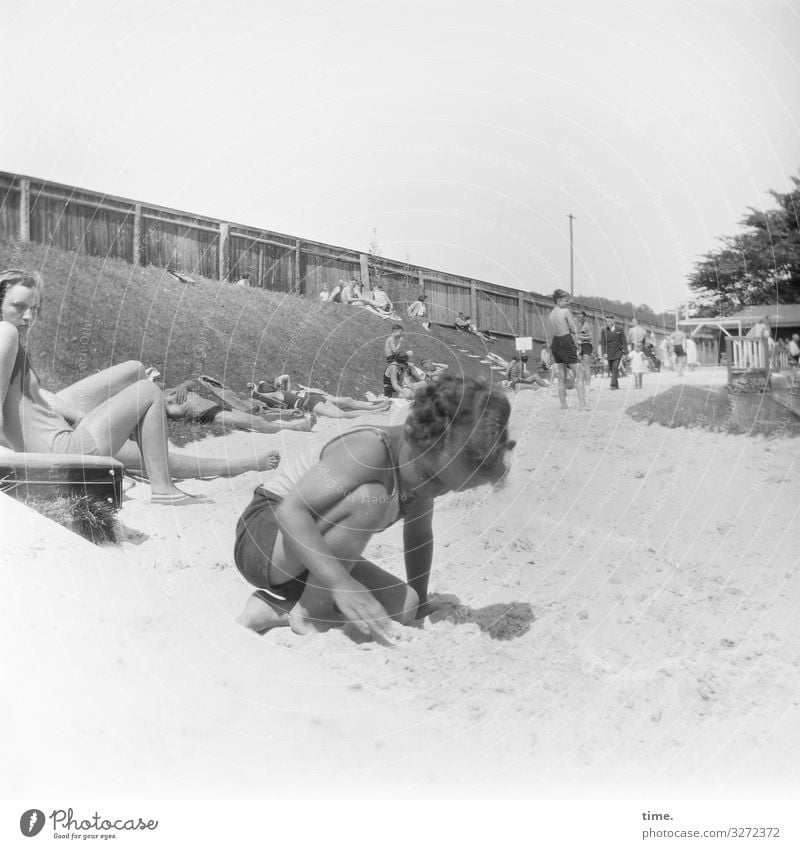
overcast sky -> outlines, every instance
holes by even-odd
[[[541,293],[569,284],[569,212],[575,218],[575,290],[669,310],[688,295],[684,277],[697,257],[736,228],[747,206],[770,206],[767,189],[787,190],[800,165],[800,4],[779,0],[698,0],[691,2],[424,0],[369,0],[342,4],[297,0],[290,3],[235,0],[44,2],[2,0],[5,23],[0,168],[361,250],[368,248],[374,227],[385,256]]]

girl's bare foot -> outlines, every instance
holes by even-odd
[[[344,616],[337,610],[333,604],[327,605],[313,605],[313,611],[298,601],[289,613],[289,624],[293,632],[300,635],[316,633],[323,633],[335,627],[342,627],[346,620]]]
[[[248,600],[242,612],[237,618],[237,622],[245,627],[258,633],[262,633],[274,627],[284,627],[290,624],[290,612],[282,608],[277,601],[273,603],[267,602],[264,596],[258,592],[254,592]]]

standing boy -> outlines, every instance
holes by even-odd
[[[561,408],[567,410],[566,391],[567,368],[573,372],[580,410],[588,410],[585,398],[585,372],[579,360],[576,341],[577,329],[571,313],[567,308],[570,296],[564,289],[557,289],[553,294],[554,307],[549,316],[550,328],[553,335],[550,347],[553,362],[558,365],[559,371],[558,390]]]

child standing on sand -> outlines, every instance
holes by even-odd
[[[339,435],[319,449],[288,460],[270,480],[267,488],[259,486],[236,527],[235,563],[247,581],[259,589],[249,599],[238,621],[257,632],[288,624],[297,633],[319,632],[350,621],[359,632],[385,639],[392,634],[392,619],[405,625],[431,612],[426,598],[433,551],[432,519],[434,498],[451,491],[461,491],[500,480],[506,471],[505,455],[514,445],[507,431],[510,407],[506,398],[480,381],[445,375],[416,389],[414,406],[404,425],[358,427]],[[361,557],[371,537],[403,518],[406,583]]]
[[[634,349],[630,354],[631,373],[634,375],[634,389],[641,389],[643,385],[643,375],[648,369],[647,360],[642,342],[635,343]]]

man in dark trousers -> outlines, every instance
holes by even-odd
[[[600,347],[607,358],[611,381],[610,386],[612,390],[619,390],[618,375],[620,362],[627,350],[626,340],[623,330],[617,326],[612,316],[606,316],[606,328],[601,332]]]

